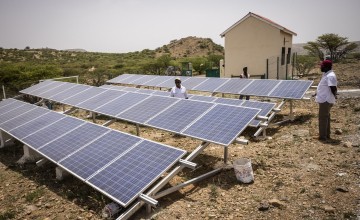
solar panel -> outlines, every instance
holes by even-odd
[[[20,91],[20,93],[28,94],[47,85],[54,83],[55,83],[55,81],[47,80],[45,81],[43,81],[37,84],[30,86],[30,87]]]
[[[101,106],[98,108],[94,109],[94,111],[103,114],[110,116],[115,116],[123,111],[148,97],[150,95],[135,93],[127,93],[110,102],[105,105]]]
[[[111,131],[88,145],[72,155],[61,161],[60,164],[69,170],[82,179],[86,179],[110,162],[131,148],[135,144],[142,140],[138,137],[134,136],[115,131]]]
[[[207,78],[207,80],[196,86],[192,88],[192,90],[203,91],[207,91],[211,92],[213,91],[228,81],[230,79],[218,78]]]
[[[217,98],[218,97],[206,96],[197,95],[193,95],[188,99],[202,101],[211,102],[215,101]]]
[[[128,77],[120,79],[117,79],[117,83],[126,84],[131,84],[131,82],[144,76],[139,74],[133,74],[135,75],[131,75]]]
[[[17,102],[15,101],[17,100],[13,99],[9,98],[11,99],[4,99],[1,101],[0,102],[0,111],[2,111],[2,108],[8,105]]]
[[[37,96],[42,93],[52,89],[55,87],[59,86],[63,83],[58,81],[54,81],[51,83],[49,83],[43,86],[28,93],[26,93],[34,96]]]
[[[26,123],[38,117],[47,113],[48,111],[48,110],[43,108],[34,106],[35,108],[32,109],[11,119],[4,122],[2,123],[0,120],[0,128],[6,131],[8,131]]]
[[[189,124],[214,105],[214,104],[210,103],[193,101],[189,100],[180,99],[180,101],[170,107],[146,123],[144,123],[155,127],[160,128],[178,133],[183,129]]]
[[[104,92],[109,91],[108,89],[105,89],[97,87],[90,87],[90,88],[83,90],[80,92],[76,93],[68,98],[65,99],[61,101],[62,103],[74,106],[76,106],[80,103],[97,96],[98,95]],[[71,92],[71,91],[72,90],[68,91]]]
[[[125,79],[133,75],[129,74],[121,74],[123,75],[119,75],[119,76],[107,81],[109,83],[119,83],[120,81]]]
[[[154,182],[166,171],[185,154],[185,151],[178,149],[165,146],[157,143],[144,140],[138,145],[119,158],[97,174],[89,179],[88,183],[106,194],[124,207],[128,206],[141,193]]]
[[[127,88],[125,86],[121,86],[117,85],[113,86],[115,85],[104,85],[99,88],[104,88],[114,90],[120,90],[120,91],[124,89],[125,88]]]
[[[151,94],[154,95],[163,96],[170,97],[170,92],[166,91],[161,91],[157,90],[153,93]]]
[[[239,90],[240,91],[250,84],[253,80],[247,79],[241,79],[233,78],[231,79],[230,79],[224,84],[216,89],[215,88],[215,92],[218,92],[232,94],[239,94]]]
[[[204,82],[208,80],[208,78],[200,77],[189,77],[189,78],[185,80],[181,83],[186,89],[191,90],[199,84]],[[175,84],[174,85],[175,87]]]
[[[168,107],[179,100],[170,97],[154,96],[150,96],[150,97],[135,105],[124,112],[118,115],[117,116],[117,117],[125,120],[132,121],[142,124],[149,119],[157,114],[164,109]]]
[[[126,87],[122,89],[122,91],[135,92],[139,90],[138,88],[132,87]]]
[[[62,82],[61,83],[57,85],[53,88],[38,94],[39,97],[46,98],[50,98],[50,97],[62,92],[66,90],[70,89],[75,86],[75,84]],[[41,90],[40,88],[39,91]]]
[[[298,81],[282,80],[275,89],[271,92],[269,96],[272,97],[286,98],[293,99],[301,99],[312,84],[312,81],[304,81],[300,80]]]
[[[168,82],[170,82],[173,84],[170,86],[162,86],[164,87],[168,87],[169,88],[173,86],[174,86],[174,79],[173,81],[174,77],[172,76],[159,76],[147,82],[147,85],[150,86],[162,87],[161,85],[163,85],[161,84],[167,85]]]
[[[131,80],[131,84],[136,85],[147,85],[147,82],[151,80],[156,76],[152,75],[143,75],[143,77],[136,79],[132,81]]]
[[[157,87],[169,88],[173,88],[171,87],[175,86],[175,82],[174,82],[176,77],[174,76],[165,76],[164,78],[168,79],[167,80],[162,82],[163,83],[158,84]],[[182,81],[184,80],[182,77]]]
[[[84,109],[91,110],[91,111],[103,105],[112,100],[125,94],[126,94],[126,92],[114,90],[108,90],[94,97],[80,103],[74,106],[76,106]]]
[[[4,122],[14,118],[22,114],[35,108],[37,108],[38,107],[30,104],[29,104],[21,102],[20,101],[19,106],[14,107],[16,108],[11,108],[10,105],[4,107],[4,108],[9,107],[10,109],[6,111],[4,111],[4,113],[0,115],[0,122]]]
[[[259,113],[260,109],[245,108],[236,106],[224,105],[218,104],[184,131],[181,133],[183,134],[203,140],[222,145],[227,146],[232,143],[237,136],[241,133],[256,116]]]
[[[46,129],[44,128],[22,139],[23,140],[21,141],[35,149],[37,149],[64,134],[65,133],[70,131],[74,129],[84,123],[86,122],[84,122],[75,118],[69,117],[67,117],[47,126]]]
[[[64,101],[68,98],[69,98],[79,93],[91,88],[91,86],[76,84],[75,86],[70,89],[64,91],[55,95],[50,97],[49,99],[59,102],[60,102],[67,104]]]
[[[278,80],[253,80],[253,82],[248,86],[244,89],[239,92],[240,94],[245,95],[266,96],[268,96],[270,93],[279,82],[280,84],[280,81]]]
[[[34,133],[47,126],[67,116],[55,112],[47,111],[49,112],[45,114],[40,117],[36,118],[35,119],[16,128],[9,131],[9,133],[18,138],[18,139],[22,139],[29,135]]]
[[[89,123],[86,123],[73,130],[65,135],[60,137],[38,149],[41,153],[45,155],[49,158],[56,162],[57,162],[63,158],[84,146],[94,140],[98,138],[110,130],[109,128],[104,127]]]
[[[236,99],[222,98],[218,97],[220,98],[218,98],[213,102],[216,103],[225,104],[239,106],[243,103],[243,100]]]
[[[151,94],[155,92],[154,90],[146,89],[139,89],[135,92],[145,94]]]

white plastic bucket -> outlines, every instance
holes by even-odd
[[[251,160],[247,158],[239,158],[241,159],[236,159],[233,163],[235,173],[237,180],[243,183],[250,183],[254,181],[254,176],[251,163]]]

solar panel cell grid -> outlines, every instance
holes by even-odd
[[[134,145],[141,140],[140,138],[115,131],[111,131],[90,144],[84,148],[60,162],[60,164],[78,176],[83,179],[87,179],[97,171],[117,157],[122,154],[129,149]]]
[[[214,91],[219,87],[229,80],[230,79],[213,78],[207,78],[207,80],[198,85],[193,88],[193,90],[202,91],[206,91],[210,92]]]
[[[48,90],[42,92],[39,90],[38,96],[45,98],[48,98],[54,95],[64,91],[65,90],[70,88],[75,85],[74,84],[62,82],[56,82],[56,85],[52,84],[52,88],[51,88]]]
[[[121,205],[126,206],[136,198],[164,172],[184,155],[185,151],[179,149],[167,147],[150,141],[142,141],[141,143],[104,169],[96,175],[89,179],[90,184],[102,190],[107,194],[116,199]]]
[[[39,149],[39,151],[54,161],[58,161],[82,147],[109,131],[108,128],[103,127],[89,123],[85,123],[85,124],[75,129],[63,136],[58,138],[55,140],[45,145]]]
[[[246,128],[249,123],[253,120],[260,110],[258,109],[242,108],[234,106],[224,105],[219,104],[212,109],[199,119],[182,133],[183,134],[200,139],[214,143],[217,143],[222,145],[227,146],[232,143],[237,136]]]
[[[274,97],[286,98],[293,99],[301,99],[312,84],[312,82],[310,81],[291,81],[283,80],[270,94],[269,96]]]
[[[125,120],[132,121],[143,124],[146,121],[157,114],[162,110],[166,108],[174,103],[178,101],[178,99],[175,99],[170,97],[154,96],[150,96],[150,97],[139,103],[122,113],[116,116]]]
[[[91,86],[81,85],[77,84],[69,89],[48,98],[54,101],[61,102],[67,104],[68,104],[66,99],[70,98],[70,97],[74,96],[79,93],[91,88]],[[69,104],[71,105],[70,102]]]
[[[249,85],[253,80],[247,79],[242,79],[232,78],[234,79],[229,79],[226,83],[216,89],[215,88],[215,92],[219,92],[233,94],[239,94],[239,92]]]
[[[3,123],[0,122],[0,128],[6,131],[8,131],[24,124],[38,117],[47,113],[49,111],[45,109],[40,107],[36,107],[31,110],[17,116]]]
[[[217,98],[215,97],[207,96],[193,95],[188,99],[202,101],[210,102],[214,102]]]
[[[254,81],[245,88],[239,92],[240,94],[245,95],[266,96],[268,96],[270,93],[279,82],[280,84],[280,81],[278,80],[252,80]]]
[[[16,137],[20,139],[22,139],[31,134],[36,132],[45,127],[67,116],[63,115],[53,112],[49,111],[49,112],[33,120],[14,129],[10,130],[9,134],[10,133]]]
[[[35,149],[37,149],[50,142],[62,135],[74,129],[84,123],[86,122],[84,122],[74,118],[68,117],[65,118],[60,120],[52,124],[51,124],[45,128],[38,131],[24,138],[22,141]]]
[[[182,84],[186,89],[191,90],[195,87],[201,83],[203,83],[209,79],[207,78],[203,78],[191,77],[186,80],[182,81]]]
[[[41,82],[30,87],[20,91],[22,93],[28,94],[29,93],[34,92],[34,91],[43,87],[49,84],[55,83],[55,81],[46,80],[46,81]]]
[[[78,107],[79,105],[87,100],[97,96],[98,95],[104,92],[108,91],[108,89],[105,89],[97,87],[91,87],[89,88],[84,90],[64,100],[63,101],[64,103]],[[69,93],[71,91],[70,89]]]
[[[4,113],[0,115],[0,122],[2,123],[9,120],[14,118],[20,115],[37,107],[33,105],[25,103],[19,103],[19,106],[13,106],[16,108],[10,109],[6,109],[6,113],[4,110]],[[6,107],[8,107],[7,105]]]
[[[160,128],[178,133],[183,129],[189,124],[214,105],[214,104],[210,103],[193,101],[187,100],[181,100],[175,104],[164,111],[146,123],[148,125]]]

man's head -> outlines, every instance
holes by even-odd
[[[326,72],[332,69],[332,61],[330,60],[324,60],[321,64],[321,70],[322,72]]]
[[[176,77],[175,80],[175,84],[177,88],[181,88],[181,81],[180,77]]]

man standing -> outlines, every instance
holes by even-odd
[[[181,85],[181,79],[178,77],[176,77],[175,80],[175,85],[171,90],[170,96],[173,97],[183,98],[188,99],[188,97],[187,92],[185,87]]]
[[[332,60],[324,60],[321,64],[321,70],[323,73],[322,78],[318,85],[317,90],[316,97],[315,101],[319,103],[319,140],[324,141],[330,139],[330,111],[331,107],[335,104],[335,101],[337,97],[337,81],[336,76],[332,69]]]
[[[243,70],[243,74],[240,75],[240,79],[241,78],[249,79],[250,77],[250,73],[249,75],[247,70],[249,69],[246,67],[244,67]],[[242,100],[244,97],[244,95],[240,95],[239,99]],[[250,96],[246,96],[246,100],[249,100],[250,98]]]

